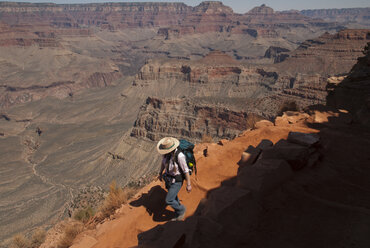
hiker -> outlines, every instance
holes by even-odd
[[[170,205],[174,210],[177,216],[176,218],[172,219],[173,221],[180,220],[184,219],[186,209],[184,205],[181,204],[178,197],[178,193],[182,186],[184,179],[186,180],[186,189],[189,194],[192,189],[190,180],[189,169],[186,163],[185,155],[181,152],[176,152],[178,147],[180,143],[176,138],[169,137],[165,137],[158,142],[157,147],[158,152],[163,156],[161,167],[159,174],[160,181],[164,180],[166,188],[168,192],[166,196],[166,204]],[[179,154],[176,160],[175,154]]]

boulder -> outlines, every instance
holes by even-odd
[[[314,152],[316,153],[311,154],[308,160],[307,165],[309,167],[314,167],[320,159],[321,156],[319,152]]]
[[[286,117],[278,116],[277,118],[276,116],[275,122],[275,126],[285,126],[289,125],[289,123]]]
[[[222,187],[217,189],[211,193],[206,205],[202,216],[208,217],[223,226],[223,232],[234,235],[241,232],[246,233],[253,228],[259,215],[260,209],[257,198],[253,194],[251,191],[240,188],[232,187]],[[208,247],[216,247],[214,246],[205,246]],[[224,245],[218,247],[226,247]]]
[[[262,120],[257,122],[256,122],[254,127],[256,128],[254,129],[259,129],[264,127],[273,126],[275,125],[270,121],[266,120]]]
[[[260,159],[252,166],[242,168],[240,172],[237,177],[237,187],[250,190],[254,193],[259,195],[263,195],[269,192],[291,177],[292,175],[292,170],[287,162],[281,159]]]
[[[292,111],[285,111],[282,117],[287,119],[287,120],[290,124],[294,124],[300,122],[306,121],[310,116],[309,114],[300,112]]]
[[[287,139],[289,142],[297,144],[302,145],[309,147],[311,147],[319,143],[320,138],[318,134],[308,133],[294,132],[290,132]]]
[[[256,147],[262,150],[263,151],[265,149],[273,146],[273,142],[269,140],[265,139],[264,139],[259,143],[260,144]]]
[[[196,217],[191,217],[186,220],[187,226],[185,236],[186,234],[186,238],[184,244],[181,244],[179,241],[174,245],[170,247],[218,247],[219,240],[218,238],[223,234],[223,230],[222,225],[216,222],[211,219],[204,216]],[[160,247],[158,246],[149,246],[152,247]]]
[[[313,123],[320,123],[318,124],[328,123],[329,121],[328,117],[336,117],[336,115],[330,111],[328,112],[323,112],[316,110],[314,110],[312,115],[313,117]]]
[[[240,188],[225,186],[221,187],[212,191],[203,208],[201,214],[203,216],[205,216],[217,221],[222,212],[229,207],[236,201],[241,198],[247,196],[245,195],[250,194],[252,193],[248,190]]]
[[[286,161],[289,163],[293,170],[298,170],[304,167],[307,163],[310,153],[309,148],[305,146],[300,145],[288,142],[285,140],[279,140],[281,141],[277,142],[275,146],[270,148],[265,149],[260,156],[260,160],[269,159],[281,159]]]
[[[238,165],[241,167],[251,165],[256,161],[261,152],[261,149],[253,147],[254,146],[249,146],[242,154],[240,161],[239,160]]]

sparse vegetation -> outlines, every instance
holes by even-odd
[[[19,234],[13,237],[12,243],[10,247],[13,248],[38,248],[45,240],[46,236],[46,232],[45,230],[40,228],[41,229],[36,229],[32,234],[31,238],[27,238],[25,235]]]
[[[299,111],[299,107],[295,101],[284,101],[280,107],[278,113],[278,115],[282,115],[284,112],[289,111]]]
[[[44,244],[44,242],[46,238],[46,232],[45,230],[40,228],[41,229],[36,229],[33,233],[31,239],[31,247],[34,248],[40,247],[43,242]]]
[[[10,247],[13,248],[28,248],[30,247],[30,243],[29,239],[27,239],[24,235],[18,234],[13,237],[12,243]]]
[[[103,218],[106,218],[113,214],[115,210],[119,208],[123,204],[127,202],[129,198],[129,191],[128,189],[124,190],[120,187],[118,187],[116,182],[114,180],[110,185],[110,189],[109,193],[105,199],[100,209],[100,212]]]
[[[74,219],[80,221],[84,223],[87,223],[95,214],[95,212],[93,208],[89,206],[89,207],[82,209],[78,210],[73,216]]]
[[[203,134],[201,142],[204,143],[212,143],[213,141],[213,139],[211,135],[207,134]]]
[[[62,237],[59,241],[57,247],[60,248],[67,248],[71,246],[74,240],[78,234],[82,232],[84,228],[83,224],[79,223],[71,223],[67,225],[66,224],[64,231],[64,233]]]

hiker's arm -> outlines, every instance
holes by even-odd
[[[162,174],[165,168],[165,165],[164,160],[163,158],[161,165],[161,166],[158,177],[159,180],[162,181]]]
[[[187,191],[190,192],[192,190],[190,177],[189,173],[185,173],[185,177],[187,185],[186,188]]]
[[[181,152],[178,156],[178,160],[179,166],[180,166],[182,171],[185,176],[185,179],[187,183],[186,189],[189,193],[190,192],[192,188],[191,186],[191,182],[189,173],[189,169],[186,163],[186,159],[184,154],[182,153]]]

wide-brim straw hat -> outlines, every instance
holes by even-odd
[[[178,147],[180,142],[179,141],[178,139],[171,137],[165,137],[158,142],[157,146],[157,150],[161,155],[167,154],[173,151]]]

